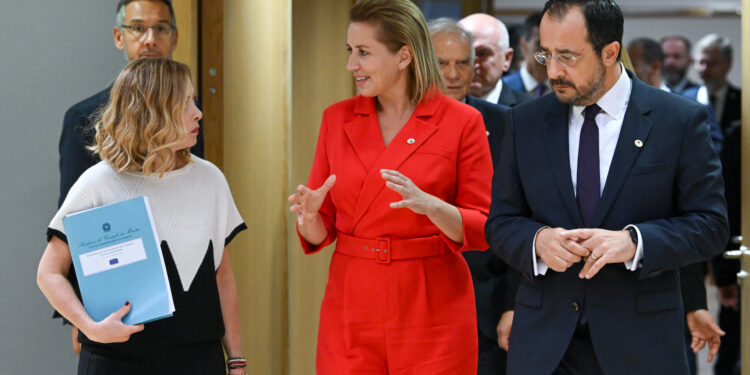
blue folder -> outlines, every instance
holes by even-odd
[[[102,320],[123,306],[128,300],[131,304],[131,311],[122,319],[125,324],[139,324],[172,316],[175,310],[165,266],[147,197],[142,196],[116,203],[71,214],[64,218],[63,222],[84,306],[89,315],[97,322]]]

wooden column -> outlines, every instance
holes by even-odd
[[[244,353],[250,366],[248,374],[270,375],[287,374],[289,338],[288,331],[288,207],[286,198],[289,178],[289,156],[291,88],[291,2],[287,0],[264,1],[224,0],[224,77],[224,170],[236,201],[249,230],[239,235],[232,244],[232,262],[239,294]]]
[[[289,194],[295,190],[297,185],[306,183],[310,171],[323,110],[337,101],[350,97],[355,93],[352,75],[345,68],[348,55],[345,48],[348,23],[348,10],[355,2],[351,0],[293,0],[292,27],[292,93],[291,178],[287,187]],[[286,217],[290,256],[289,274],[290,332],[290,374],[315,374],[315,357],[320,306],[328,274],[328,267],[333,250],[332,246],[314,255],[303,255],[296,233],[294,218],[289,213]]]

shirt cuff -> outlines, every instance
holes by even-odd
[[[545,275],[549,267],[536,255],[536,249],[535,245],[536,239],[540,231],[544,229],[549,228],[549,226],[544,226],[538,230],[535,234],[532,244],[532,259],[534,272],[534,276]]]
[[[631,271],[637,271],[641,266],[641,262],[643,255],[643,242],[642,238],[641,233],[638,228],[634,225],[627,225],[624,229],[634,228],[636,230],[638,241],[636,252],[632,260],[623,262],[627,269]]]

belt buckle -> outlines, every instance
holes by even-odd
[[[390,238],[376,238],[377,245],[376,250],[376,259],[377,263],[385,264],[389,264],[391,261],[391,256],[392,250],[390,244]]]

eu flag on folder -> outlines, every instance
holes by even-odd
[[[128,200],[71,214],[62,219],[66,234],[85,309],[92,318],[98,322],[123,306],[129,300],[132,306],[131,311],[122,319],[125,324],[139,324],[172,316],[175,310],[165,266],[147,197],[142,196]]]

